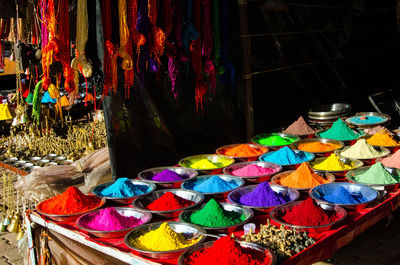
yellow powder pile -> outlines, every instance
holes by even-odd
[[[367,140],[368,144],[378,146],[395,146],[400,145],[400,143],[396,140],[393,137],[387,130],[383,129],[376,133],[371,137]]]
[[[331,154],[330,156],[325,159],[321,162],[313,165],[313,169],[320,170],[333,171],[348,170],[353,168],[354,167],[351,161],[349,161],[346,163],[342,162],[338,156],[334,154]]]

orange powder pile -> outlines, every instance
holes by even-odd
[[[340,146],[336,144],[329,143],[315,142],[309,142],[311,143],[307,143],[299,144],[297,147],[299,150],[309,152],[326,152],[335,150],[339,148]]]
[[[322,184],[329,182],[328,180],[327,180],[315,173],[313,171],[309,166],[308,164],[304,162],[294,171],[285,177],[276,182],[278,183],[277,184],[288,187],[295,188],[311,188],[316,186]]]
[[[400,143],[393,138],[393,134],[392,136],[387,130],[383,129],[376,133],[371,137],[367,140],[367,143],[371,145],[380,146],[395,146],[400,145]]]
[[[263,154],[267,151],[267,148],[263,147],[253,147],[246,144],[240,144],[240,145],[230,148],[225,151],[224,155],[235,157],[244,157],[255,156]]]

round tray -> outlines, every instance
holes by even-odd
[[[247,145],[253,148],[264,149],[266,150],[257,155],[253,156],[247,156],[243,157],[231,156],[225,154],[226,150],[229,149],[230,149],[243,144],[236,144],[226,145],[221,147],[216,150],[216,154],[221,155],[227,156],[228,157],[233,158],[238,161],[254,161],[258,159],[258,157],[268,152],[269,150],[268,148],[257,144],[249,143],[244,143],[244,145]]]
[[[109,200],[115,201],[122,204],[130,204],[134,199],[134,198],[146,195],[152,193],[156,188],[155,184],[145,182],[143,181],[130,179],[131,183],[135,185],[143,185],[148,187],[148,191],[145,193],[139,195],[128,197],[111,197],[103,196],[101,195],[101,191],[115,183],[116,182],[110,182],[101,184],[93,188],[91,192],[95,195],[100,198],[103,198]]]
[[[292,170],[288,171],[282,172],[276,175],[271,179],[271,183],[281,187],[290,188],[277,183],[278,180],[285,177],[295,171],[296,170]],[[322,177],[327,180],[331,183],[335,181],[336,180],[333,174],[332,174],[328,172],[314,172],[316,173]],[[312,187],[308,188],[291,188],[296,190],[299,192],[308,192]]]
[[[325,157],[320,157],[313,160],[315,161],[309,162],[309,166],[316,172],[328,172],[333,174],[337,176],[344,177],[349,170],[351,170],[362,167],[363,166],[363,162],[359,160],[355,159],[343,158],[346,162],[348,160],[352,161],[352,162],[354,166],[352,169],[340,170],[327,170],[315,169],[313,168],[313,164],[317,164],[322,162],[324,159],[328,159]]]
[[[337,115],[349,112],[351,111],[351,105],[346,103],[335,103],[333,104],[323,105],[316,107],[310,109],[308,113],[309,115],[314,116],[322,116],[322,117],[326,116],[330,116]]]
[[[103,206],[105,204],[106,200],[107,199],[103,198],[100,203],[99,206],[91,210],[83,212],[72,214],[61,215],[55,214],[51,214],[45,213],[39,210],[41,208],[40,207],[44,201],[40,203],[37,205],[35,210],[41,215],[42,215],[54,221],[67,222],[72,222],[76,221],[77,218],[84,214],[92,212],[97,210]],[[93,196],[95,195],[90,195]]]
[[[281,171],[283,169],[280,165],[273,163],[261,161],[250,161],[252,162],[247,162],[237,163],[232,165],[225,168],[224,167],[223,173],[233,177],[238,177],[249,182],[258,183],[270,180],[271,176]],[[274,172],[272,173],[259,176],[237,176],[232,174],[234,170],[242,168],[252,164],[266,168],[270,168],[274,169]]]
[[[391,189],[396,188],[400,186],[400,182],[388,184],[374,184],[359,182],[354,180],[354,176],[357,175],[361,174],[368,170],[370,168],[368,167],[364,167],[352,170],[351,170],[346,174],[346,178],[349,182],[366,185],[370,187],[373,187],[377,189],[383,189],[381,188],[387,189]],[[397,175],[400,175],[400,169],[392,168],[387,168],[387,169],[395,171]]]
[[[82,222],[87,218],[101,210],[96,210],[96,211],[80,216],[76,221],[76,226],[80,229],[97,237],[102,238],[113,238],[124,237],[126,233],[133,229],[135,227],[132,227],[121,230],[106,231],[100,230],[95,230],[85,227]],[[141,220],[143,222],[139,225],[142,225],[150,222],[152,218],[152,214],[128,207],[114,207],[115,210],[120,214],[127,217],[134,217]]]
[[[241,187],[244,185],[244,180],[238,177],[234,177],[229,175],[201,175],[203,176],[198,176],[182,183],[181,188],[187,190],[193,190],[194,192],[194,183],[195,183],[200,180],[202,182],[207,180],[213,177],[213,176],[217,176],[224,180],[229,182],[233,180],[238,185],[237,187],[233,189],[220,192],[208,193],[202,192],[200,192],[206,196],[210,196],[214,198],[221,199],[226,198],[227,196],[231,191]],[[201,191],[196,191],[199,192]]]
[[[272,221],[280,225],[294,229],[301,232],[314,233],[321,233],[329,230],[341,222],[346,218],[347,214],[346,210],[338,205],[333,207],[325,204],[319,205],[325,210],[330,210],[335,211],[338,218],[334,222],[327,224],[316,226],[304,226],[289,224],[282,220],[281,218],[284,213],[291,210],[295,206],[300,204],[304,201],[296,201],[287,205],[279,206],[273,209],[270,213],[270,217]]]
[[[265,265],[275,265],[277,260],[276,256],[273,252],[273,251],[268,248],[266,248],[254,243],[246,242],[242,241],[238,241],[238,242],[241,246],[245,248],[249,248],[253,250],[261,253],[265,253],[265,255],[269,257],[270,261],[270,262]],[[195,252],[203,250],[201,249],[206,249],[211,247],[214,242],[207,242],[198,245],[187,250],[180,255],[178,261],[178,265],[184,265],[188,264],[188,258]]]
[[[205,174],[218,174],[222,172],[222,169],[234,163],[236,161],[232,158],[221,155],[211,154],[203,154],[201,155],[196,155],[187,157],[180,160],[178,164],[182,167],[185,168],[193,169],[193,168],[190,167],[191,162],[190,161],[194,159],[207,159],[213,163],[221,163],[225,162],[227,164],[221,165],[221,166],[217,168],[201,169],[195,169],[196,170]]]
[[[380,197],[379,192],[372,188],[366,185],[356,183],[340,182],[335,183],[329,183],[320,185],[313,188],[309,191],[309,196],[320,204],[326,204],[332,206],[340,206],[348,210],[358,211],[365,208],[369,204],[379,199]],[[340,204],[334,203],[327,201],[322,198],[325,194],[334,192],[334,190],[338,188],[343,187],[352,194],[357,194],[360,192],[368,200],[362,203],[350,204]]]
[[[263,212],[268,213],[274,208],[280,205],[276,205],[264,207],[261,207],[245,205],[240,203],[240,197],[249,193],[253,191],[257,186],[258,185],[249,185],[251,186],[242,187],[235,190],[229,193],[228,197],[228,201],[236,205],[238,205],[255,210]],[[281,205],[289,204],[290,203],[297,200],[299,198],[300,194],[296,189],[280,186],[274,184],[270,184],[271,189],[277,193],[281,193],[284,195],[288,195],[290,199],[290,201]]]
[[[234,211],[240,214],[245,215],[246,219],[241,222],[230,226],[222,227],[206,227],[196,224],[194,225],[197,225],[208,231],[216,232],[229,233],[230,233],[234,231],[240,226],[241,226],[246,223],[252,218],[254,214],[252,210],[248,208],[228,203],[220,203],[224,210],[229,211]],[[184,222],[192,224],[190,221],[190,217],[192,213],[201,209],[206,205],[204,203],[199,209],[193,210],[192,209],[183,211],[179,216],[179,221]]]
[[[166,188],[179,188],[182,182],[192,178],[198,175],[198,173],[196,170],[187,168],[179,167],[155,167],[157,168],[152,168],[144,170],[139,173],[138,174],[139,179],[143,180],[147,182],[153,183]],[[175,181],[158,181],[152,180],[152,177],[157,174],[167,169],[173,171],[179,175],[183,176],[187,176],[188,177],[181,180]]]
[[[317,142],[327,144],[331,144],[338,145],[338,148],[332,150],[326,151],[316,152],[304,151],[306,152],[312,153],[316,155],[324,155],[324,156],[328,155],[336,150],[341,149],[344,147],[344,143],[341,141],[331,139],[323,138],[312,138],[308,139],[303,139],[291,144],[290,147],[291,148],[294,150],[298,150],[303,151],[303,150],[298,149],[298,146],[302,144]]]
[[[286,146],[290,144],[280,145],[265,145],[258,143],[258,141],[260,138],[264,138],[276,135],[276,136],[280,136],[282,138],[289,138],[294,140],[292,143],[296,141],[300,140],[300,137],[292,134],[282,133],[276,132],[278,133],[272,133],[260,134],[255,136],[251,138],[251,142],[255,144],[260,145],[266,147],[270,149],[278,149],[284,146]]]
[[[390,154],[390,150],[384,147],[373,147],[375,148],[382,152],[382,155],[376,157],[366,158],[353,158],[361,161],[365,164],[370,164],[368,165],[374,164],[377,158],[381,158],[385,157]],[[349,157],[343,156],[342,153],[350,148],[348,145],[341,150],[337,150],[336,149],[335,154],[341,157],[348,158],[352,159]]]
[[[126,235],[124,239],[124,243],[130,248],[138,253],[143,256],[156,259],[169,259],[176,258],[184,251],[202,243],[206,238],[205,236],[201,235],[199,241],[192,245],[182,249],[167,251],[157,251],[143,250],[136,247],[131,244],[131,240],[133,240],[146,233],[156,229],[160,227],[163,222],[158,222],[140,226],[135,228]],[[189,223],[173,222],[168,222],[168,224],[171,228],[171,229],[177,233],[181,233],[188,239],[193,238],[194,235],[203,234],[207,233],[200,227]]]
[[[361,112],[357,113],[353,116],[350,117],[345,120],[346,122],[346,123],[361,127],[371,127],[379,125],[381,125],[390,121],[391,119],[390,115],[385,114],[377,112]],[[380,122],[370,123],[358,123],[351,120],[354,118],[359,117],[362,116],[374,116],[383,118],[386,119]]]
[[[173,189],[166,189],[160,190],[155,191],[151,194],[137,198],[132,202],[132,206],[142,211],[147,212],[158,215],[163,217],[172,218],[178,217],[180,213],[187,209],[195,207],[203,202],[204,198],[204,195],[198,192],[189,190]],[[166,193],[166,192],[170,192],[180,197],[194,202],[194,204],[180,209],[161,211],[156,211],[150,210],[146,207],[148,205]]]

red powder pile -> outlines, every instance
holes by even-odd
[[[203,264],[212,265],[265,265],[270,264],[270,258],[263,253],[247,248],[242,247],[241,245],[232,238],[228,236],[226,236],[219,239],[213,243],[212,247],[195,252],[191,255],[190,255],[186,264],[191,265],[205,265]]]
[[[194,204],[194,202],[183,198],[176,195],[170,192],[167,192],[164,194],[159,198],[151,203],[147,206],[148,209],[154,211],[164,211],[180,209]]]
[[[69,187],[65,192],[52,198],[45,201],[40,205],[38,209],[43,212],[49,214],[59,214],[57,215],[73,214],[77,213],[84,212],[97,208],[101,203],[101,199],[95,196],[91,195],[84,195],[78,188],[74,187]]]
[[[282,218],[286,223],[295,225],[306,226],[314,226],[323,225],[331,223],[337,219],[336,213],[330,214],[326,212],[319,206],[309,197],[304,201],[298,205],[293,207],[291,211],[283,215]]]

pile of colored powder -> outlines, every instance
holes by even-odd
[[[300,135],[311,134],[315,133],[315,130],[310,127],[306,122],[302,116],[300,116],[297,121],[296,121],[283,131],[283,133],[286,133],[296,135]]]
[[[283,137],[279,135],[273,133],[271,134],[264,136],[266,137],[259,138],[257,143],[262,145],[273,146],[279,146],[288,145],[296,141],[296,139],[291,138],[287,137]]]
[[[290,201],[290,197],[288,195],[284,196],[283,194],[275,192],[266,181],[257,185],[253,191],[240,197],[239,200],[241,204],[249,206],[262,207],[267,207],[279,205]]]
[[[241,144],[234,147],[230,148],[225,151],[224,155],[235,157],[247,157],[260,155],[266,152],[267,150],[267,148],[263,147],[253,147],[247,144]]]
[[[100,195],[106,197],[131,197],[141,195],[145,193],[149,190],[149,186],[143,185],[134,184],[127,178],[119,178],[111,185],[107,187],[100,191]]]
[[[313,169],[331,171],[333,171],[348,170],[353,168],[354,167],[352,162],[350,161],[343,162],[339,159],[341,158],[335,154],[331,154],[331,155],[318,164],[314,164],[312,165]]]
[[[190,206],[194,204],[194,202],[190,200],[188,200],[178,196],[171,192],[167,192],[162,195],[162,196],[151,203],[147,206],[148,209],[154,211],[164,211],[181,209]]]
[[[192,188],[193,190],[198,191],[204,193],[210,193],[223,192],[227,191],[232,190],[238,187],[238,184],[233,180],[227,181],[215,175],[205,180],[199,180],[195,182]]]
[[[255,164],[251,164],[241,168],[233,170],[232,173],[232,175],[237,176],[247,177],[260,176],[264,175],[271,174],[275,173],[276,170],[273,168],[266,168],[259,166]]]
[[[349,121],[356,124],[373,124],[383,122],[387,120],[386,118],[377,116],[355,116],[357,117],[350,118]]]
[[[107,208],[103,209],[98,212],[89,214],[84,218],[80,219],[84,227],[94,230],[105,231],[109,231],[122,230],[140,225],[143,223],[141,220],[133,216],[124,216],[120,214],[112,207]]]
[[[72,186],[68,188],[65,192],[45,201],[40,205],[38,209],[43,212],[49,214],[54,214],[61,215],[72,214],[89,211],[94,209],[98,207],[101,203],[101,199],[95,196],[91,195],[85,195],[77,188]]]
[[[131,244],[137,248],[142,250],[155,251],[169,251],[176,250],[188,247],[196,243],[200,238],[192,240],[187,240],[182,233],[177,233],[169,226],[167,222],[163,222],[160,227],[154,230],[148,232],[140,236],[136,239],[132,240]]]
[[[62,107],[65,107],[69,105],[69,101],[66,95],[65,95],[61,97],[60,102]]]
[[[367,141],[370,145],[381,146],[395,146],[400,145],[400,143],[396,140],[395,140],[393,135],[392,135],[386,130],[380,130],[368,139]]]
[[[55,99],[51,98],[51,97],[48,91],[46,92],[45,92],[41,101],[41,103],[51,103],[55,104],[57,100],[58,99]]]
[[[293,207],[290,212],[285,212],[282,218],[285,222],[290,224],[302,226],[314,226],[325,225],[334,222],[337,218],[335,212],[326,212],[319,206],[309,197],[304,201],[299,204]]]
[[[317,174],[311,169],[307,163],[302,163],[296,170],[286,176],[286,177],[276,180],[277,184],[288,187],[293,188],[311,188],[321,184],[327,183],[330,182]]]
[[[9,104],[0,104],[0,120],[8,120],[13,118],[12,114],[8,105]]]
[[[191,168],[196,169],[211,169],[217,168],[221,167],[211,162],[210,160],[206,159],[200,159],[200,160],[193,162],[190,166]]]
[[[270,264],[270,258],[264,253],[256,251],[250,248],[246,248],[241,246],[235,239],[229,236],[225,236],[220,238],[213,243],[211,247],[197,251],[193,253],[188,257],[186,265],[202,265],[206,264],[211,265],[263,265]]]
[[[385,158],[381,161],[384,166],[387,167],[396,168],[400,168],[400,150],[398,150],[392,155]]]
[[[345,141],[350,140],[354,140],[361,136],[363,134],[354,132],[351,128],[346,125],[346,123],[339,118],[338,120],[334,122],[331,128],[324,132],[320,133],[320,137],[325,138],[339,140]]]
[[[339,148],[341,146],[339,145],[330,143],[316,142],[311,142],[307,143],[304,143],[297,145],[297,149],[308,152],[327,152],[335,150]]]
[[[400,176],[389,173],[384,167],[381,162],[378,162],[370,167],[368,170],[363,173],[356,175],[353,177],[355,181],[370,184],[391,184],[400,182]]]
[[[34,93],[30,92],[29,93],[25,100],[27,103],[32,103],[33,101],[33,94]]]
[[[335,189],[333,193],[331,193],[325,194],[322,198],[327,201],[332,203],[339,204],[356,204],[364,202],[368,200],[363,196],[361,192],[357,194],[352,194],[345,188],[341,186],[340,186],[336,189]]]
[[[384,152],[376,149],[372,146],[367,143],[365,139],[360,139],[352,146],[346,150],[341,152],[340,155],[344,157],[351,158],[367,159],[372,158],[376,158],[381,156],[385,153]]]
[[[389,132],[391,134],[392,134],[386,127],[380,126],[374,126],[376,127],[364,129],[364,132],[367,134],[373,135],[374,134],[381,130],[385,130]]]
[[[157,174],[153,175],[152,180],[157,181],[180,181],[185,178],[182,177],[182,176],[171,170],[167,169],[166,169],[161,172]]]
[[[215,199],[210,199],[206,205],[202,208],[192,213],[190,217],[190,222],[206,227],[222,227],[231,226],[241,222],[245,220],[245,216],[238,213],[234,211],[226,211]]]
[[[277,151],[269,153],[263,156],[262,160],[265,161],[275,163],[282,165],[288,165],[297,164],[308,161],[310,159],[304,151],[294,151],[288,147],[287,146],[282,148]]]

